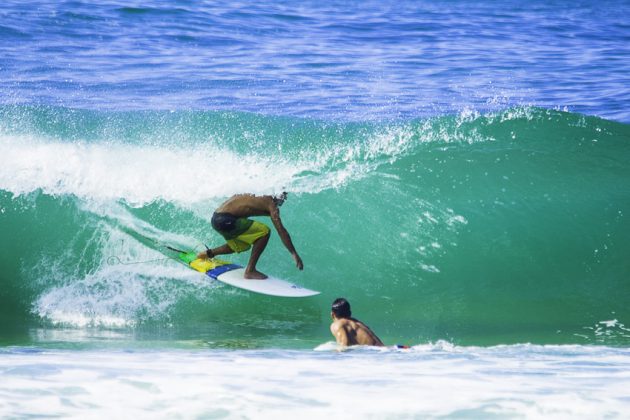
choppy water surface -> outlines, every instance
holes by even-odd
[[[0,95],[4,103],[43,103],[82,108],[132,109],[224,109],[310,117],[358,120],[455,112],[466,107],[492,109],[514,104],[559,107],[629,122],[630,29],[626,18],[630,13],[628,1],[532,2],[440,2],[296,2],[286,1],[263,4],[252,2],[221,3],[188,1],[150,2],[109,1],[92,4],[75,1],[7,2],[0,13]]]

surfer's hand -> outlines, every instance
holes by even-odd
[[[303,264],[302,260],[298,254],[294,252],[293,257],[296,263],[296,267],[300,270],[303,270]]]

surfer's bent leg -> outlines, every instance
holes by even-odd
[[[235,252],[231,248],[227,245],[229,244],[225,244],[219,247],[218,247],[211,250],[212,255],[213,256],[208,258],[211,258],[215,256],[220,255],[231,254]]]
[[[228,213],[219,213],[215,212],[212,217],[211,222],[212,227],[226,239],[227,243],[219,247],[208,250],[197,254],[198,258],[213,258],[218,255],[222,255],[231,254],[235,252],[239,253],[250,248],[252,243],[245,243],[235,239],[241,234],[246,233],[254,222],[246,218],[240,218]]]
[[[254,242],[248,265],[246,268],[244,277],[247,279],[266,279],[268,276],[256,270],[256,265],[269,240],[270,235],[269,231],[266,235],[260,238]]]
[[[205,259],[209,259],[213,258],[218,255],[220,255],[231,254],[235,252],[226,244],[222,245],[222,246],[204,251],[201,252],[197,254],[197,258]]]
[[[249,262],[245,270],[244,278],[249,279],[266,279],[266,275],[256,270],[256,265],[269,240],[270,230],[265,224],[244,218],[236,219],[229,219],[233,216],[222,213],[216,213],[213,217],[213,225],[214,229],[226,227],[217,222],[229,221],[233,222],[233,229],[228,232],[224,231],[218,230],[226,239],[227,243],[220,247],[210,250],[209,254],[201,256],[200,258],[211,258],[217,255],[230,254],[235,252],[240,253],[252,248],[252,251]]]
[[[244,277],[247,279],[266,279],[266,275],[256,270],[256,265],[269,240],[270,230],[265,224],[257,221],[252,221],[247,229],[235,238],[226,242],[230,248],[236,252],[242,252],[252,248],[250,259],[245,271]]]

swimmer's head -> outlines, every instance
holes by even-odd
[[[280,194],[272,196],[272,199],[273,201],[276,205],[278,207],[282,206],[286,199],[288,194],[287,192],[283,192]]]
[[[337,318],[351,318],[351,308],[349,302],[344,298],[337,298],[332,304],[331,310],[333,315]]]

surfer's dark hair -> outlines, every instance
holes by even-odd
[[[276,205],[278,207],[282,206],[288,195],[289,194],[285,191],[284,191],[280,194],[272,196],[272,199],[273,201]]]
[[[331,310],[335,316],[335,317],[340,318],[351,318],[351,308],[349,302],[344,298],[337,298],[332,304]]]

